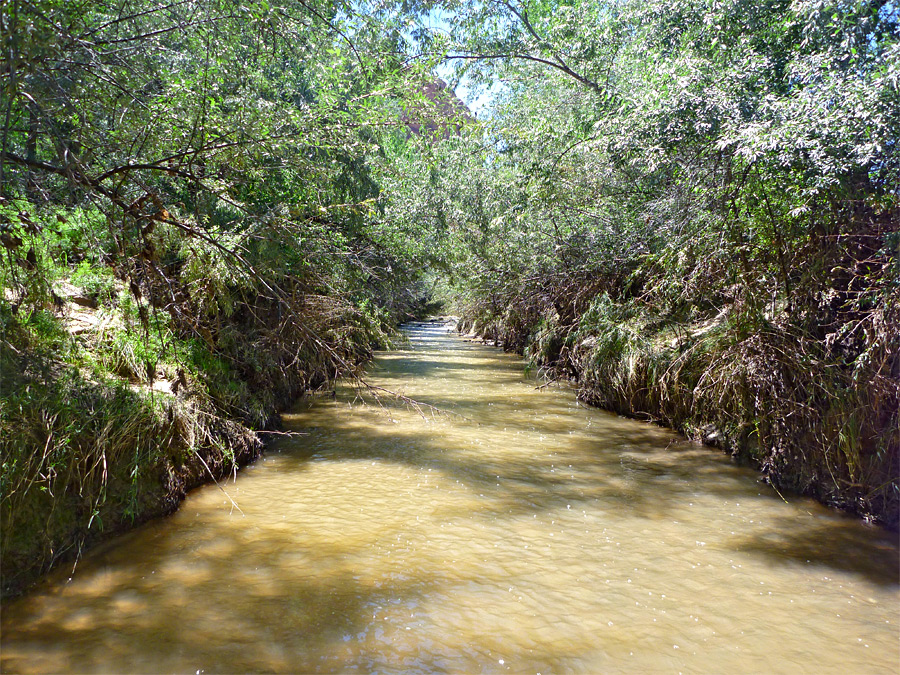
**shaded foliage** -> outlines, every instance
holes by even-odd
[[[357,375],[374,347],[389,343],[395,323],[422,310],[424,281],[417,251],[394,249],[398,233],[382,219],[372,164],[385,144],[405,142],[402,110],[413,109],[426,118],[436,106],[420,92],[431,79],[424,68],[404,68],[396,51],[396,22],[376,23],[350,3],[177,0],[167,3],[127,0],[113,3],[10,0],[0,8],[3,62],[0,72],[0,319],[2,478],[3,571],[10,588],[62,557],[77,554],[84,542],[171,507],[198,478],[219,476],[257,455],[261,443],[251,432],[277,423],[277,411],[302,392],[318,389],[340,375]]]
[[[658,2],[645,3],[464,3],[449,33],[432,39],[464,63],[460,76],[504,82],[491,115],[466,147],[447,146],[418,170],[423,184],[453,186],[423,191],[450,220],[447,255],[463,310],[463,324],[566,375],[582,377],[583,397],[627,413],[650,415],[700,436],[714,437],[731,450],[753,458],[775,483],[797,488],[897,525],[900,502],[900,365],[898,361],[898,169],[900,22],[893,6],[876,3],[732,2]]]

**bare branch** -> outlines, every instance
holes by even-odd
[[[462,60],[483,60],[514,59],[530,61],[546,65],[562,72],[599,94],[603,94],[604,90],[599,84],[573,70],[563,62],[558,62],[528,54],[508,53],[503,53],[499,54],[461,54],[447,55],[443,57],[443,61]]]

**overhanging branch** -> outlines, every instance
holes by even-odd
[[[524,60],[542,64],[560,71],[599,94],[603,94],[604,90],[599,84],[588,78],[578,73],[572,69],[562,61],[555,61],[529,54],[509,53],[501,54],[464,54],[444,55],[443,61],[460,60],[482,60],[513,59]]]

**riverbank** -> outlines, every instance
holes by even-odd
[[[503,312],[472,309],[464,313],[458,328],[528,357],[530,366],[550,378],[568,378],[577,383],[580,399],[593,405],[674,428],[690,438],[717,447],[759,469],[764,480],[781,490],[791,490],[897,531],[900,512],[900,302],[900,292],[872,274],[867,294],[872,302],[849,310],[848,291],[836,292],[834,278],[818,280],[820,288],[807,288],[787,303],[782,300],[769,308],[748,305],[746,298],[705,311],[697,307],[685,317],[674,316],[669,305],[652,306],[620,286],[567,303],[553,298],[554,288],[545,289],[543,303],[511,301]]]
[[[0,512],[2,595],[17,595],[49,569],[63,564],[75,566],[82,553],[92,545],[177,509],[187,492],[201,484],[226,478],[257,458],[278,423],[278,413],[300,395],[318,390],[370,359],[374,347],[386,344],[391,330],[388,323],[369,322],[351,306],[328,303],[330,314],[304,300],[287,308],[305,317],[304,325],[284,322],[261,301],[221,321],[210,346],[185,334],[124,289],[102,307],[80,295],[62,295],[71,284],[58,284],[60,304],[22,316],[0,305],[0,395],[0,450],[3,458]],[[284,341],[270,339],[278,331]]]
[[[114,381],[96,382],[63,363],[38,355],[15,354],[5,347],[1,356],[4,404],[2,452],[4,456],[2,522],[2,590],[4,597],[20,593],[45,572],[61,564],[76,565],[81,553],[100,541],[176,510],[188,491],[205,482],[223,478],[258,457],[263,446],[260,436],[245,424],[225,419],[204,397],[190,394],[175,395]]]
[[[283,415],[285,430],[295,431],[225,487],[242,509],[233,509],[219,489],[210,485],[193,492],[179,511],[84,556],[73,576],[65,567],[20,599],[3,603],[0,671],[20,673],[117,672],[125,662],[132,670],[151,673],[214,672],[273,673],[353,672],[552,673],[762,672],[787,675],[836,675],[856,671],[863,660],[871,672],[890,672],[896,654],[900,601],[897,537],[802,498],[778,499],[770,488],[755,482],[753,471],[663,429],[578,404],[570,387],[546,388],[522,377],[522,359],[450,333],[444,323],[409,324],[408,343],[376,356],[366,381],[375,388],[366,394],[347,381],[311,405],[303,401]],[[406,400],[374,397],[382,388],[403,392]],[[816,617],[815,630],[795,630],[800,617]],[[434,405],[449,415],[408,404],[410,399]]]

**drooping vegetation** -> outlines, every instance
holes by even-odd
[[[896,526],[900,501],[900,272],[900,158],[897,143],[900,127],[900,25],[896,7],[877,3],[731,2],[473,3],[450,37],[434,37],[476,79],[501,84],[496,108],[474,145],[448,147],[422,165],[417,191],[427,196],[415,214],[448,223],[448,260],[466,327],[529,356],[535,365],[579,380],[582,399],[623,412],[665,422],[754,461],[776,485],[794,488]]]
[[[272,426],[279,407],[341,375],[354,373],[375,346],[386,344],[395,323],[422,308],[421,263],[410,251],[396,249],[394,235],[379,216],[379,190],[368,161],[385,143],[403,144],[408,134],[400,119],[426,115],[431,101],[415,93],[426,79],[418,68],[400,73],[389,24],[371,26],[348,6],[294,2],[28,2],[17,0],[3,5],[3,73],[0,243],[2,407],[0,417],[3,456],[2,537],[4,588],[11,588],[95,538],[171,508],[186,488],[207,476],[224,474],[257,455],[262,444],[250,431]]]
[[[293,397],[357,370],[375,346],[389,343],[394,325],[438,299],[462,313],[462,326],[525,354],[549,376],[576,378],[586,401],[669,424],[757,462],[769,479],[896,527],[900,502],[900,158],[900,18],[893,4],[787,2],[456,2],[432,3],[196,2],[11,0],[2,7],[2,143],[0,161],[0,424],[3,587],[9,590],[98,537],[167,510],[203,476],[226,474],[261,451],[258,435]],[[477,121],[460,110],[431,72],[440,63],[443,76],[491,91],[490,112]]]

